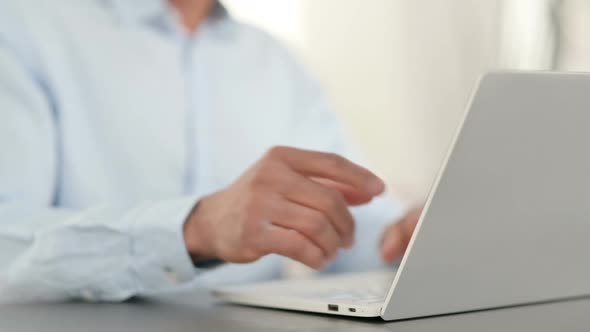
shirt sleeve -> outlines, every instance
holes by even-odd
[[[57,147],[51,99],[35,72],[27,54],[22,54],[9,47],[6,38],[0,38],[0,301],[56,300],[78,298],[89,300],[116,301],[139,295],[151,294],[173,289],[191,281],[197,273],[184,246],[182,227],[198,197],[183,197],[167,200],[145,202],[132,206],[98,206],[82,210],[69,210],[52,207],[57,179]],[[1,37],[19,36],[7,33]]]
[[[119,301],[138,295],[148,295],[173,290],[193,280],[197,273],[184,246],[182,228],[187,215],[195,204],[196,198],[185,197],[163,201],[148,202],[132,207],[99,206],[81,211],[68,211],[61,209],[36,207],[31,204],[3,202],[0,206],[0,245],[3,250],[1,264],[5,269],[0,275],[0,301],[51,301],[69,299],[82,299],[90,301]]]
[[[343,129],[336,115],[332,112],[318,81],[313,77],[285,51],[285,57],[290,60],[289,65],[292,69],[292,80],[295,104],[292,112],[294,145],[301,148],[338,153],[357,163],[371,168],[353,145]],[[379,244],[384,227],[388,224],[398,220],[404,212],[404,207],[389,193],[385,193],[365,205],[350,209],[356,222],[355,246],[349,250],[341,250],[337,260],[327,268],[327,272],[346,271],[362,271],[383,267],[380,257]]]

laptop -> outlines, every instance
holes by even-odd
[[[590,295],[590,126],[590,74],[539,72],[494,72],[482,77],[475,88],[465,115],[433,187],[408,248],[397,270],[321,277],[304,280],[286,280],[217,288],[212,293],[221,299],[238,304],[357,317],[380,317],[385,320],[396,320],[536,303]]]

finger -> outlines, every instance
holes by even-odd
[[[401,223],[408,238],[410,238],[411,237],[418,222],[421,216],[422,212],[422,208],[415,208],[410,211]]]
[[[385,186],[382,180],[374,174],[365,168],[354,163],[336,154],[304,150],[286,147],[277,147],[272,149],[269,153],[282,160],[294,170],[305,176],[319,177],[328,179],[348,185],[357,190],[372,196],[377,195],[383,192]]]
[[[333,181],[328,179],[316,178],[312,178],[312,180],[318,183],[338,191],[341,193],[348,204],[353,206],[365,204],[371,201],[373,197],[372,195],[368,195],[359,191],[348,185]]]
[[[408,243],[408,239],[405,231],[403,227],[399,222],[389,227],[384,234],[383,240],[381,246],[381,254],[382,258],[385,262],[390,263],[402,257],[407,247]]]
[[[330,260],[326,257],[321,249],[299,232],[268,223],[264,230],[265,246],[264,251],[270,253],[275,253],[292,259],[300,262],[314,269],[322,269]]]
[[[321,248],[326,256],[331,258],[336,255],[338,249],[343,241],[338,233],[326,215],[319,211],[302,205],[297,204],[287,200],[285,200],[273,204],[274,208],[271,212],[270,217],[274,224],[283,228],[295,230],[302,234],[312,241],[315,245]]]
[[[303,205],[321,212],[328,216],[328,218],[343,240],[342,245],[346,247],[351,246],[354,240],[354,220],[343,197],[339,192],[321,185],[306,178],[296,173],[286,174],[294,179],[286,181],[290,184],[287,188],[283,188],[281,193],[285,198],[298,204]]]

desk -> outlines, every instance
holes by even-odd
[[[376,319],[351,319],[320,315],[296,313],[284,311],[251,308],[219,303],[202,290],[178,296],[167,296],[146,300],[141,300],[120,304],[95,304],[81,303],[18,305],[8,305],[0,306],[0,331],[21,332],[64,332],[77,331],[96,332],[139,331],[143,332],[162,331],[168,332],[183,331],[199,332],[220,331],[262,332],[267,331],[421,331],[453,332],[474,331],[480,332],[515,331],[555,332],[584,331],[590,330],[590,298],[536,305],[511,308],[396,322],[386,322]]]

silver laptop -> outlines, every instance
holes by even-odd
[[[485,75],[476,87],[464,119],[429,197],[423,214],[397,272],[393,271],[323,277],[301,281],[279,281],[214,289],[214,294],[224,300],[240,304],[350,316],[381,317],[386,321],[485,309],[562,299],[590,294],[590,116],[590,75],[541,72],[500,72]]]

